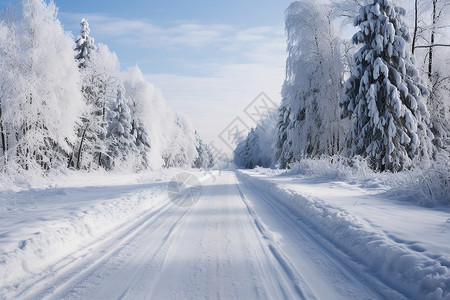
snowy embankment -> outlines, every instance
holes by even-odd
[[[395,187],[397,193],[392,192],[393,183],[384,183],[388,178],[374,176],[369,179],[362,177],[351,182],[344,180],[336,180],[335,176],[312,175],[282,174],[278,171],[263,169],[251,171],[240,171],[241,178],[274,197],[307,224],[323,238],[322,243],[328,244],[329,248],[337,248],[335,255],[347,260],[346,264],[358,274],[365,274],[365,279],[375,285],[378,280],[409,298],[420,299],[450,299],[450,208],[446,206],[426,208],[404,200],[404,195],[397,196],[399,189]],[[383,293],[388,299],[390,294]],[[384,288],[379,286],[379,290]]]
[[[0,298],[6,295],[27,280],[31,280],[39,274],[49,268],[58,268],[76,252],[83,248],[89,251],[89,245],[102,240],[106,240],[117,231],[127,226],[135,220],[149,212],[168,203],[166,188],[170,175],[167,170],[165,175],[148,174],[144,175],[109,175],[101,173],[95,174],[73,174],[67,177],[57,178],[49,187],[41,189],[30,188],[20,191],[15,191],[4,189],[0,189]]]

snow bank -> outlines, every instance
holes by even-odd
[[[249,175],[241,171],[240,173],[250,182],[260,189],[270,194],[312,226],[314,230],[337,247],[343,252],[358,260],[365,268],[363,272],[373,274],[384,282],[388,286],[400,292],[409,298],[422,299],[450,299],[450,261],[442,260],[434,260],[419,252],[410,250],[388,238],[385,232],[376,229],[367,222],[341,208],[333,206],[320,199],[289,188],[269,179],[261,174],[255,174]],[[297,172],[302,166],[297,166]],[[345,176],[343,172],[338,176]]]
[[[150,211],[167,203],[166,188],[166,182],[157,180],[162,175],[110,175],[101,177],[85,174],[85,177],[59,179],[60,183],[44,189],[30,189],[17,192],[10,190],[0,190],[0,211],[2,215],[0,223],[0,298],[23,281],[32,277],[54,264],[69,256],[76,251],[102,238],[107,238],[110,234],[143,216]],[[88,182],[96,186],[84,185]],[[148,179],[153,177],[149,184]]]
[[[318,176],[322,178],[347,181],[360,184],[366,187],[372,187],[377,186],[381,187],[387,191],[388,196],[394,196],[405,201],[415,202],[420,205],[430,207],[440,205],[450,205],[450,159],[446,156],[442,154],[436,161],[426,166],[408,171],[396,173],[385,172],[383,173],[375,172],[368,167],[367,161],[360,157],[350,159],[337,156],[314,159],[304,159],[290,166],[290,170],[283,173],[287,175],[298,175],[296,174]]]

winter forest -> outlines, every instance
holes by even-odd
[[[414,1],[413,11],[407,12],[396,1],[388,0],[365,1],[355,0],[343,0],[326,5],[316,1],[293,2],[286,11],[287,56],[285,81],[282,90],[282,102],[280,108],[267,116],[236,147],[234,159],[239,167],[252,168],[257,166],[287,168],[302,160],[323,160],[349,166],[355,165],[355,160],[363,160],[371,170],[396,172],[418,169],[440,168],[439,177],[433,179],[449,185],[449,131],[450,87],[449,2],[437,0],[425,1]],[[354,25],[357,31],[350,40],[344,38],[338,27],[349,23]]]
[[[51,170],[73,169],[78,170],[94,170],[98,169],[140,171],[146,169],[181,167],[210,168],[213,163],[212,154],[185,116],[174,114],[166,105],[159,91],[145,79],[137,66],[121,73],[117,56],[103,44],[96,44],[86,20],[81,20],[79,35],[74,40],[69,33],[64,31],[57,17],[57,8],[54,2],[47,3],[41,0],[23,0],[22,16],[12,10],[4,11],[0,26],[0,171],[8,173],[45,173]]]
[[[285,81],[282,90],[282,102],[278,111],[270,113],[236,146],[234,161],[238,167],[251,168],[257,166],[285,168],[303,159],[326,159],[332,156],[350,164],[353,158],[363,158],[372,170],[397,172],[427,166],[434,161],[448,158],[450,68],[448,40],[448,3],[444,1],[415,1],[415,12],[412,17],[393,1],[371,1],[347,0],[324,4],[309,2],[293,2],[286,11],[287,60]],[[96,44],[85,19],[81,20],[80,32],[75,40],[61,28],[55,4],[36,0],[25,0],[21,17],[11,11],[5,11],[0,25],[1,52],[0,127],[1,146],[0,163],[2,172],[44,171],[67,168],[79,170],[116,169],[139,170],[186,166],[209,168],[215,164],[212,154],[185,116],[174,114],[165,104],[160,92],[146,81],[137,66],[121,73],[117,56],[103,44]],[[350,40],[343,38],[338,28],[344,23],[352,23],[359,30]]]
[[[8,6],[0,0],[0,75],[0,299],[423,299],[450,300],[450,0],[329,0],[187,1],[95,0],[62,1],[46,0],[22,0]]]

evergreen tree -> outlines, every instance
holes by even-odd
[[[151,142],[148,131],[148,123],[155,120],[149,120],[151,117],[146,110],[154,107],[151,107],[151,103],[146,103],[147,97],[152,96],[147,94],[147,86],[149,85],[144,79],[138,67],[135,67],[128,70],[123,76],[124,85],[129,102],[130,111],[132,118],[132,134],[135,138],[136,146],[140,156],[136,158],[134,169],[137,170],[145,169],[151,167],[150,156],[151,146]]]
[[[196,147],[197,153],[197,157],[194,162],[192,166],[194,168],[201,168],[208,169],[213,167],[214,165],[214,158],[210,148],[207,144],[205,144],[197,132],[198,131],[195,131]]]
[[[74,49],[77,53],[75,57],[79,64],[79,67],[82,68],[88,66],[92,58],[93,53],[96,49],[93,38],[89,36],[90,32],[89,24],[86,19],[82,18],[80,25],[81,26],[80,33],[77,38],[76,42],[75,49]]]
[[[132,132],[132,119],[131,112],[124,94],[124,89],[122,85],[118,85],[116,101],[111,104],[108,116],[108,124],[109,124],[107,137],[109,141],[108,155],[105,159],[104,165],[108,170],[121,161],[126,161],[129,157],[134,158],[134,154],[138,151],[135,143],[136,139]]]
[[[132,130],[131,134],[134,136],[137,150],[139,153],[139,163],[138,161],[134,169],[138,170],[145,169],[149,167],[149,161],[148,156],[150,149],[150,140],[147,132],[144,123],[137,118],[133,113],[133,111],[131,111],[133,119],[132,122]]]
[[[69,159],[69,167],[74,167],[78,169],[89,169],[99,167],[105,167],[104,163],[109,164],[110,160],[108,156],[109,142],[107,138],[108,123],[107,122],[107,114],[110,107],[109,103],[115,101],[119,75],[119,67],[117,58],[115,54],[110,52],[107,46],[100,44],[98,46],[94,44],[94,39],[89,36],[90,30],[88,22],[84,19],[80,22],[81,28],[75,47],[76,54],[75,57],[78,63],[79,69],[82,79],[82,92],[85,104],[85,108],[81,117],[81,122],[78,127],[78,140]]]
[[[277,111],[271,111],[262,118],[254,129],[252,128],[250,132],[244,139],[240,139],[234,152],[234,161],[235,165],[241,168],[253,168],[257,166],[266,167],[271,167],[273,164],[273,158],[274,154],[271,146],[272,146],[277,127]]]
[[[78,127],[78,140],[69,159],[68,167],[74,167],[78,169],[90,169],[95,159],[96,153],[107,151],[102,144],[102,138],[106,137],[106,133],[103,125],[103,119],[96,108],[97,101],[99,96],[98,84],[96,83],[95,72],[92,67],[92,62],[95,58],[95,54],[97,49],[93,38],[89,36],[90,32],[89,23],[83,18],[80,23],[80,33],[77,38],[74,50],[76,51],[75,59],[78,63],[82,80],[82,85],[81,89],[85,103],[85,107],[81,117],[81,122]]]
[[[427,159],[433,157],[433,147],[431,143],[433,135],[427,126],[429,115],[421,97],[428,94],[426,89],[420,82],[418,72],[414,66],[412,57],[408,51],[407,43],[411,40],[408,30],[402,18],[405,14],[405,10],[397,6],[390,0],[375,0],[372,4],[362,7],[353,24],[361,29],[353,37],[353,43],[363,45],[353,58],[355,66],[351,76],[345,85],[345,95],[341,98],[342,118],[349,117],[352,121],[352,126],[349,138],[349,156],[359,155],[369,158],[371,166],[376,170],[399,171],[412,166],[414,158],[423,158]]]

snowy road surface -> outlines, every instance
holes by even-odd
[[[29,299],[382,299],[386,298],[399,299],[405,298],[404,294],[369,272],[362,262],[337,247],[328,239],[316,231],[313,225],[290,209],[275,197],[255,185],[243,174],[232,172],[223,172],[213,177],[198,175],[203,182],[202,196],[195,205],[188,207],[178,207],[168,200],[166,195],[162,201],[162,183],[122,187],[107,188],[96,190],[95,197],[104,198],[112,193],[123,191],[115,207],[139,194],[138,199],[153,198],[160,192],[158,204],[151,205],[128,221],[108,232],[80,245],[39,271],[32,272],[24,268],[28,275],[10,285],[0,284],[0,298]]]

